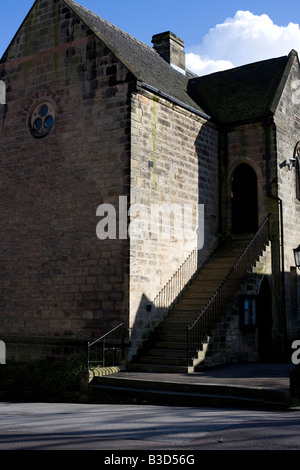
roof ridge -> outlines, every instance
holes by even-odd
[[[206,79],[213,78],[219,75],[229,74],[237,72],[240,70],[251,69],[253,69],[258,66],[269,63],[283,60],[283,59],[287,61],[289,57],[289,55],[284,55],[286,56],[280,56],[275,58],[271,58],[258,61],[247,64],[242,65],[221,71],[213,72],[213,73],[197,77],[196,77],[191,81],[195,80]]]
[[[62,0],[81,20],[108,48],[118,59],[133,75],[138,83],[144,83],[189,106],[201,112],[201,108],[188,92],[188,88],[190,76],[182,74],[174,68],[152,47],[144,43],[128,33],[104,19],[100,16],[83,6],[78,4],[73,0]]]
[[[79,12],[76,10],[83,10],[87,14],[93,17],[96,21],[100,21],[111,29],[120,33],[127,37],[132,41],[149,50],[148,52],[153,54],[160,58],[161,58],[160,54],[152,47],[145,43],[141,41],[132,35],[105,19],[91,10],[78,3],[73,0],[63,0],[78,16]],[[113,50],[117,56],[118,56],[118,52]],[[102,39],[104,43],[105,41],[104,36]],[[129,68],[128,64],[123,64],[125,65]],[[84,20],[80,15],[80,17],[84,22]],[[97,34],[100,34],[99,30]]]
[[[288,64],[294,59],[294,55],[288,55],[256,62],[224,71],[196,78],[191,80],[191,90],[199,100],[199,104],[203,108],[219,123],[227,124],[231,123],[256,121],[264,119],[272,113],[274,114],[274,106],[283,89],[286,78]]]
[[[72,4],[80,9],[84,10],[89,14],[93,16],[98,20],[101,20],[112,28],[121,32],[132,39],[133,40],[146,47],[150,50],[158,54],[153,47],[150,46],[142,41],[138,39],[121,28],[117,26],[110,22],[91,10],[80,4],[79,4],[73,0],[64,0],[67,4],[71,3]]]

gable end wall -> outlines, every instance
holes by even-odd
[[[128,321],[128,240],[99,240],[96,235],[96,227],[99,220],[96,216],[97,207],[105,202],[117,206],[119,194],[127,194],[129,189],[130,115],[130,89],[133,81],[128,71],[114,56],[61,1],[50,1],[37,3],[14,39],[0,67],[0,78],[7,84],[7,104],[0,109],[1,194],[1,248],[0,252],[1,300],[0,333],[10,342],[19,337],[38,339],[53,338],[60,339],[64,349],[69,340],[83,339],[85,345],[88,338],[101,336],[122,320]],[[39,101],[50,100],[56,110],[56,123],[48,136],[37,140],[30,132],[28,121],[31,111]],[[8,354],[25,357],[27,350],[14,349],[8,348]]]

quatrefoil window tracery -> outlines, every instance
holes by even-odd
[[[55,122],[55,109],[51,102],[42,102],[37,105],[33,111],[31,117],[30,123],[30,127],[32,134],[36,137],[42,137],[46,136],[53,127]]]

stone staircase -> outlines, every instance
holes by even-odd
[[[231,239],[223,243],[210,258],[186,288],[178,300],[169,311],[167,316],[155,330],[147,342],[128,366],[128,370],[134,372],[173,373],[185,373],[189,371],[187,365],[187,325],[191,324],[196,317],[200,314],[230,270],[249,243],[249,238],[243,237],[244,238]],[[203,344],[202,351],[199,351],[197,361],[198,362],[204,359],[207,348],[207,344]]]

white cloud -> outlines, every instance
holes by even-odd
[[[286,26],[278,26],[265,14],[259,16],[255,15],[248,11],[237,11],[234,18],[227,18],[222,24],[218,24],[207,33],[204,37],[201,44],[190,47],[186,49],[187,68],[200,75],[202,75],[244,64],[288,54],[291,49],[296,49],[300,54],[300,29],[298,24],[290,23]]]
[[[186,55],[186,68],[192,71],[198,75],[203,75],[215,72],[220,71],[234,67],[233,63],[231,61],[223,60],[215,60],[211,59],[207,56],[199,55],[191,52]]]

